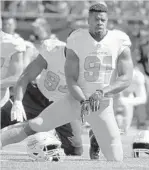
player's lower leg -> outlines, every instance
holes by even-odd
[[[28,120],[27,122],[19,123],[18,123],[14,125],[12,125],[2,129],[0,133],[1,139],[1,143],[2,147],[3,147],[10,144],[17,143],[22,141],[29,136],[35,134],[36,132],[31,129],[28,123]]]

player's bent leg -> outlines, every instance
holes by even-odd
[[[112,102],[109,103],[109,106],[108,106],[105,101],[105,104],[102,104],[100,110],[97,112],[91,113],[90,116],[88,116],[86,120],[88,121],[95,135],[97,141],[100,147],[102,152],[108,161],[122,161],[123,159],[123,151],[121,139],[119,129],[114,115]]]
[[[66,96],[57,102],[52,104],[53,105],[48,106],[47,108],[43,110],[39,116],[31,120],[29,120],[29,124],[31,128],[32,129],[37,132],[48,131],[49,131],[65,124],[71,122],[76,119],[79,118],[80,114],[80,104],[76,102],[76,100],[69,95],[66,95]]]
[[[3,147],[10,144],[17,143],[22,141],[29,136],[35,134],[36,132],[31,129],[27,120],[26,122],[18,123],[14,125],[11,125],[2,129],[0,133],[1,139],[1,143],[2,147]]]
[[[76,120],[72,122],[64,125],[57,128],[56,127],[56,131],[62,143],[62,148],[63,148],[66,155],[75,155],[79,156],[82,155],[83,151],[82,141],[81,134],[81,122],[80,120]]]

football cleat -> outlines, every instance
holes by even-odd
[[[91,129],[89,132],[90,143],[90,147],[89,151],[90,159],[94,160],[98,160],[99,158],[100,148],[98,144],[94,134],[93,133]]]
[[[133,157],[135,157],[135,158],[140,156],[140,153],[145,152],[143,153],[149,154],[149,130],[142,130],[144,131],[140,131],[135,137],[132,145],[133,151]]]
[[[59,161],[63,156],[64,158],[64,153],[61,147],[61,143],[60,141],[54,134],[50,134],[50,132],[41,132],[32,136],[28,139],[27,146],[27,152],[30,158],[35,161]]]

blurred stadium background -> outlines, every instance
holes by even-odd
[[[17,20],[17,27],[16,32],[20,34],[24,39],[28,40],[30,35],[32,32],[32,27],[31,23],[38,17],[43,17],[47,20],[50,25],[52,32],[57,35],[60,40],[65,41],[67,37],[71,30],[81,27],[87,27],[87,20],[88,10],[89,4],[94,1],[71,1],[73,0],[67,1],[48,1],[40,0],[36,1],[36,0],[32,1],[28,0],[19,0],[11,1],[1,0],[1,13],[3,19],[13,17]],[[149,1],[137,0],[127,1],[121,1],[111,0],[106,2],[109,8],[109,23],[108,27],[111,29],[116,28],[123,30],[130,36],[133,43],[132,51],[135,58],[137,49],[140,42],[145,41],[149,38],[149,32],[146,30],[149,30]]]
[[[15,32],[17,33],[26,40],[31,41],[35,43],[34,38],[34,29],[32,23],[38,18],[44,18],[48,23],[50,27],[52,34],[56,35],[61,41],[66,41],[67,37],[72,30],[79,28],[87,28],[87,23],[88,9],[90,4],[96,1],[71,1],[73,0],[65,1],[48,1],[40,0],[36,1],[36,0],[32,1],[28,0],[19,0],[11,1],[1,0],[1,11],[2,19],[4,20],[8,18],[14,18],[17,24]],[[114,28],[122,30],[126,32],[130,36],[132,43],[132,56],[134,61],[139,61],[139,59],[142,63],[148,60],[149,62],[149,22],[149,1],[141,0],[135,0],[127,1],[129,0],[121,1],[111,0],[106,2],[109,8],[109,21],[108,25],[109,29],[114,29]],[[149,77],[149,66],[147,66],[147,74]],[[144,72],[143,68],[140,69]],[[149,108],[146,109],[149,110]]]
[[[93,1],[71,1],[73,0],[65,1],[57,1],[31,0],[33,1],[25,0],[19,0],[11,1],[1,0],[1,15],[3,20],[10,18],[14,18],[17,24],[16,31],[19,35],[25,39],[25,40],[32,41],[31,37],[34,33],[32,23],[38,18],[42,18],[46,19],[50,26],[52,34],[55,34],[61,41],[66,41],[67,37],[72,30],[79,28],[87,28],[87,24],[88,8]],[[148,62],[149,60],[149,1],[140,0],[124,1],[117,1],[112,0],[106,2],[109,8],[109,29],[119,29],[124,31],[130,36],[132,43],[132,56],[134,61],[140,60],[143,55],[148,55]],[[113,168],[118,169],[135,169],[133,170],[142,169],[148,169],[148,158],[144,157],[141,159],[132,159],[131,151],[131,147],[132,137],[134,134],[134,129],[129,132],[127,137],[123,136],[123,141],[125,149],[125,163],[113,164],[103,162],[104,158],[99,162],[92,162],[88,160],[88,149],[85,149],[85,154],[84,152],[83,158],[79,158],[79,161],[75,161],[71,158],[71,165],[69,160],[66,161],[66,163],[56,165],[44,164],[45,169],[51,168],[53,169],[90,169],[95,169],[99,168],[103,169],[108,165],[108,170]],[[9,154],[5,153],[2,158],[1,165],[2,169],[19,169],[24,170],[32,168],[33,169],[40,169],[42,166],[42,164],[27,163],[29,158],[24,158],[20,155],[15,152],[18,151],[24,151],[24,144],[20,144],[15,147],[8,146],[8,153]],[[143,112],[148,112],[148,119],[149,117],[149,106],[147,103],[146,106],[140,107],[141,111],[138,110],[140,117],[143,115]],[[85,130],[85,134],[83,133],[83,139],[88,145],[88,137]],[[147,44],[147,48],[143,48],[143,54],[140,53],[140,48],[142,44]],[[14,150],[14,154],[9,153],[9,150]],[[82,163],[78,163],[81,159]],[[68,168],[68,163],[71,166]],[[148,77],[149,75],[149,68],[148,70]],[[144,73],[145,77],[147,75]],[[146,91],[149,93],[149,90]],[[80,165],[85,164],[82,166]]]
[[[25,40],[28,40],[33,31],[32,23],[37,17],[42,17],[46,19],[50,25],[52,31],[60,40],[65,41],[69,33],[74,29],[82,27],[87,27],[87,23],[88,7],[94,1],[71,1],[73,0],[65,1],[48,1],[40,0],[36,1],[36,0],[32,1],[28,0],[19,0],[11,1],[1,0],[1,14],[3,19],[12,17],[16,19],[17,25],[16,32],[20,34]],[[133,58],[139,57],[138,53],[138,46],[143,42],[147,41],[149,38],[149,31],[148,33],[149,27],[149,1],[139,0],[125,1],[121,1],[111,0],[106,2],[109,8],[109,23],[108,27],[111,29],[115,28],[123,30],[129,35],[131,39],[133,44],[132,49]]]

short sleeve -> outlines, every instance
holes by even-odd
[[[118,53],[119,55],[123,52],[126,47],[131,47],[131,41],[128,35],[125,33],[121,31],[118,31],[117,34],[117,36],[119,40],[119,49]]]
[[[80,35],[79,37],[80,33],[80,29],[78,30],[77,30],[71,33],[69,37],[67,38],[67,42],[66,47],[69,49],[73,50],[76,54],[77,56],[78,54],[78,44],[81,44],[79,43],[79,39]]]

